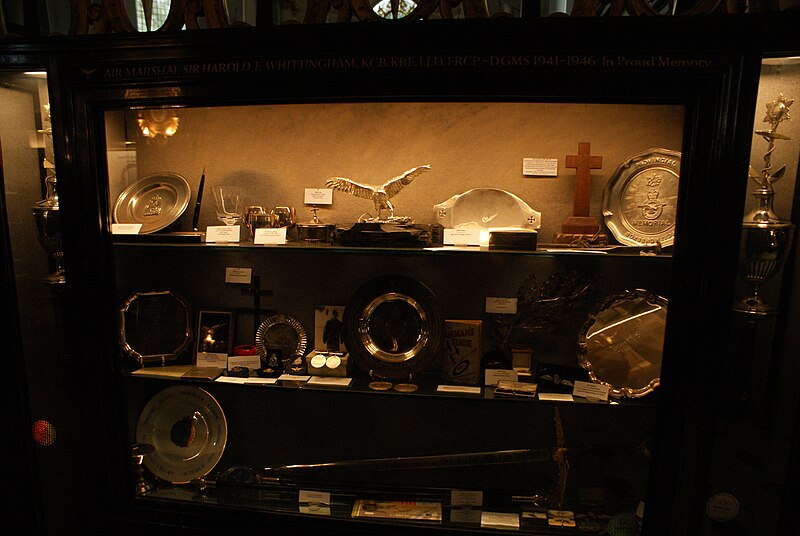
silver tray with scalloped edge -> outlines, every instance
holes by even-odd
[[[624,245],[639,246],[659,244],[663,247],[671,246],[674,242],[681,159],[681,152],[657,148],[630,157],[618,167],[606,186],[603,201],[603,214],[606,225],[617,240]]]

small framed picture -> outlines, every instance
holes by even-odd
[[[227,357],[232,354],[234,327],[234,316],[232,310],[218,309],[201,309],[198,313],[197,327],[196,364],[200,366],[216,366],[227,367]]]
[[[342,339],[342,320],[345,306],[333,306],[327,305],[315,307],[314,332],[314,349],[320,352],[343,352],[345,351]]]

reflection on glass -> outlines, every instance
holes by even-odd
[[[155,138],[159,136],[166,138],[174,136],[177,132],[179,127],[180,121],[177,111],[170,109],[149,109],[138,112],[137,117],[137,123],[143,136],[147,138]]]
[[[404,18],[410,14],[417,6],[417,3],[412,0],[381,0],[373,7],[373,11],[379,16],[385,19],[397,19]]]

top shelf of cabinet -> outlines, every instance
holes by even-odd
[[[524,250],[498,249],[486,246],[450,246],[432,245],[428,247],[349,246],[310,242],[287,242],[283,244],[255,244],[249,241],[245,242],[212,243],[202,242],[202,237],[193,239],[160,237],[153,235],[115,235],[114,245],[120,247],[185,248],[197,248],[207,251],[216,249],[223,250],[257,250],[303,252],[309,252],[325,254],[381,254],[415,256],[456,255],[472,256],[477,255],[503,255],[536,257],[581,256],[649,257],[672,258],[672,247],[659,251],[656,246],[637,247],[614,245],[606,247],[582,248],[571,247],[558,244],[540,244],[536,250]]]

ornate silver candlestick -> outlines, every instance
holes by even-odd
[[[752,194],[757,199],[757,207],[745,216],[743,223],[742,240],[740,251],[740,276],[750,287],[750,293],[734,307],[735,310],[749,314],[761,316],[775,313],[778,308],[765,302],[760,295],[761,285],[773,277],[782,267],[792,243],[795,227],[793,223],[778,216],[773,209],[774,194],[773,185],[785,174],[786,166],[782,166],[773,172],[771,158],[775,145],[775,140],[788,140],[789,138],[776,132],[780,123],[790,119],[789,109],[794,99],[787,99],[781,94],[778,99],[767,104],[767,112],[763,122],[770,124],[769,130],[756,130],[755,133],[763,137],[768,143],[768,149],[764,156],[764,166],[759,174],[751,174],[750,178],[759,186]]]

